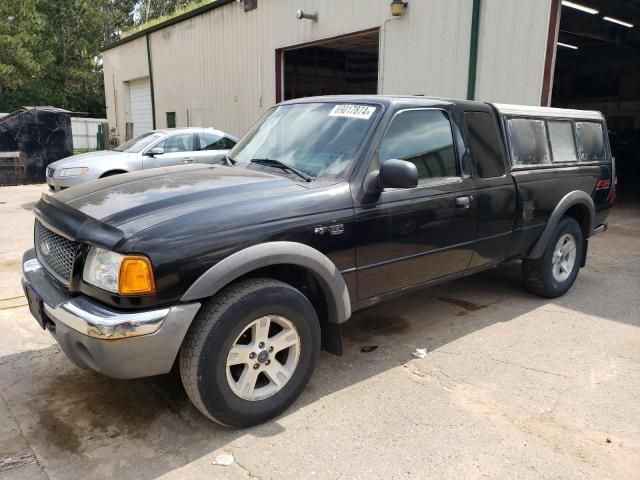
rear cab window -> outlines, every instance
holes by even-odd
[[[470,111],[464,113],[464,118],[469,138],[469,148],[474,161],[478,177],[483,178],[491,178],[500,177],[505,174],[505,165],[502,146],[502,142],[497,124],[489,113],[485,112],[476,112]]]

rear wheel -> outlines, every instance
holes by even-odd
[[[180,373],[186,392],[196,407],[209,418],[227,426],[244,427],[261,423],[281,413],[299,396],[312,375],[320,348],[320,328],[316,312],[307,298],[290,285],[272,279],[248,279],[229,286],[205,305],[187,335],[180,352]]]
[[[576,220],[570,217],[565,217],[559,223],[541,258],[537,259],[524,259],[522,263],[522,271],[526,287],[532,292],[543,297],[554,298],[564,294],[573,284],[578,274],[583,253],[584,245],[582,230]]]

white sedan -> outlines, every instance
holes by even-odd
[[[195,163],[207,163],[212,164],[222,162],[225,156],[238,140],[235,136],[210,128],[175,128],[154,130],[145,133],[126,142],[113,150],[90,152],[65,158],[52,163],[48,166],[46,180],[51,190],[59,190],[100,178],[133,171],[173,165]]]

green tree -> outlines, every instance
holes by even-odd
[[[120,39],[124,30],[161,16],[174,13],[177,9],[196,2],[196,0],[0,0],[0,111],[11,111],[25,105],[49,105],[104,117],[105,112],[101,50],[106,46]]]
[[[38,73],[40,66],[37,57],[34,53],[41,27],[40,19],[36,9],[36,0],[3,0],[0,4],[0,98],[7,92],[21,87],[27,83]]]

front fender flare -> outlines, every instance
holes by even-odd
[[[572,191],[563,197],[556,206],[552,212],[543,231],[531,251],[527,258],[535,259],[542,257],[549,241],[550,241],[558,223],[569,209],[577,204],[586,207],[589,213],[585,220],[587,223],[586,228],[582,225],[585,232],[585,239],[589,238],[592,234],[596,219],[595,206],[591,197],[583,191]]]
[[[306,269],[311,272],[319,283],[327,300],[328,322],[340,325],[351,317],[351,306],[349,293],[341,273],[332,261],[316,249],[300,243],[284,241],[277,241],[255,245],[237,252],[222,260],[209,269],[196,280],[181,298],[182,303],[213,296],[231,282],[252,271],[268,266],[292,264]]]

